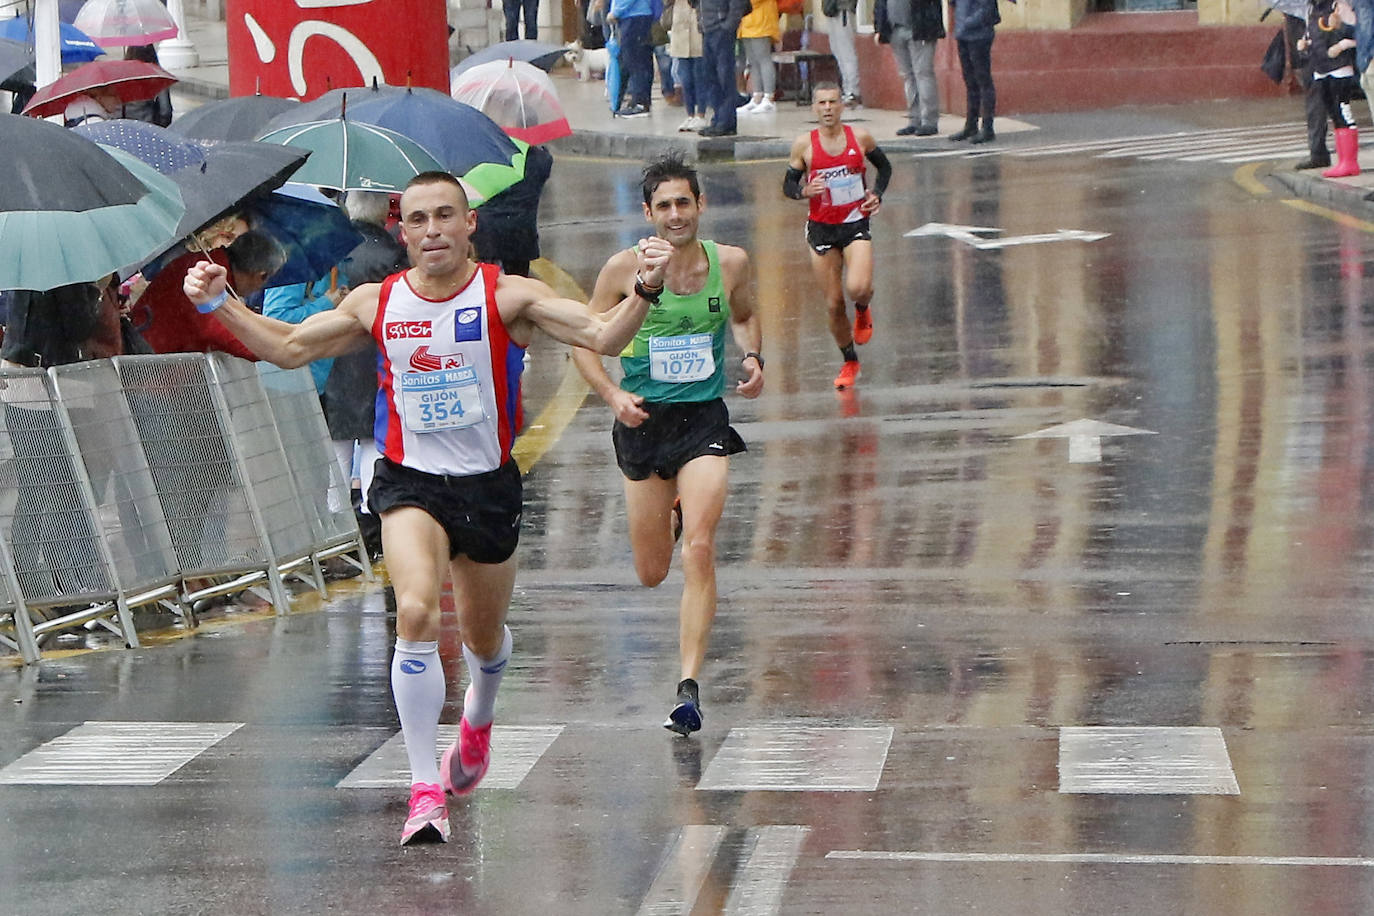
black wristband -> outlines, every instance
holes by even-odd
[[[635,294],[652,304],[658,304],[660,297],[664,289],[663,285],[654,290],[645,286],[638,272],[635,278],[634,290]]]
[[[765,363],[764,359],[760,353],[756,351],[749,351],[742,357],[741,362],[750,358],[754,358],[758,363],[760,370],[763,370]]]

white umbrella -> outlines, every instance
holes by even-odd
[[[178,29],[175,21],[165,5],[157,0],[86,0],[72,23],[102,47],[144,45],[176,37]]]

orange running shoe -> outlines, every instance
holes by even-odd
[[[873,327],[871,313],[871,307],[862,309],[856,309],[852,333],[855,344],[862,345],[868,343],[872,337]]]
[[[844,389],[853,387],[860,374],[860,363],[856,360],[844,362],[840,371],[834,381],[834,385],[836,389]]]

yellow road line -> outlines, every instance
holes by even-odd
[[[1258,170],[1266,164],[1257,162],[1238,167],[1233,174],[1233,180],[1250,194],[1257,196],[1269,196],[1272,192],[1257,176]]]
[[[1374,233],[1374,223],[1370,222],[1340,211],[1318,205],[1302,199],[1283,199],[1282,203],[1299,210],[1331,220],[1339,224],[1368,233]]]

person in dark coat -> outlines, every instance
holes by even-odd
[[[968,140],[976,145],[996,139],[993,125],[996,106],[996,96],[991,67],[991,53],[995,27],[1001,20],[996,0],[949,0],[961,70],[967,93],[966,121],[962,130],[948,138],[953,141]],[[979,125],[980,114],[982,119],[981,129]]]
[[[169,89],[163,89],[154,98],[144,101],[131,102],[123,104],[123,118],[139,120],[154,124],[160,127],[170,126],[174,116]],[[151,45],[126,47],[125,60],[136,60],[151,64],[160,65],[155,47]]]
[[[375,411],[378,388],[378,353],[375,343],[360,350],[336,357],[325,387],[324,412],[337,457],[346,480],[353,478],[355,446],[359,453],[358,467],[361,485],[355,498],[354,511],[366,546],[374,558],[381,556],[380,519],[366,511],[363,496],[371,485],[375,463],[379,456],[374,439]],[[381,192],[349,191],[344,200],[345,209],[363,239],[338,266],[340,284],[349,289],[368,283],[377,283],[409,266],[406,250],[385,228],[390,206],[389,195]]]
[[[875,42],[890,45],[898,69],[903,79],[905,97],[908,105],[908,124],[896,131],[897,135],[931,136],[937,133],[939,110],[938,86],[935,70],[936,40],[946,37],[941,0],[876,0],[874,10]]]
[[[538,209],[544,186],[551,174],[553,156],[541,146],[531,146],[526,155],[526,168],[524,178],[510,188],[492,197],[478,208],[476,228],[471,237],[479,261],[499,264],[507,275],[529,276],[530,263],[540,256],[537,221]]]

